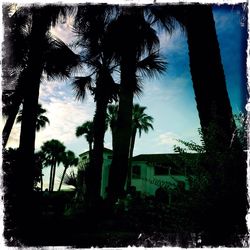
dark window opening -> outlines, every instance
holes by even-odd
[[[154,166],[154,174],[157,175],[168,175],[169,173],[169,168],[164,166],[163,166],[158,165]]]
[[[141,167],[138,165],[136,165],[132,167],[132,177],[133,179],[137,179],[141,178]]]

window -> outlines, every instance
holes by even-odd
[[[141,177],[141,167],[139,165],[136,165],[132,166],[132,178],[135,179],[140,179]]]
[[[154,165],[154,174],[157,175],[168,175],[169,173],[169,168],[165,166],[160,165],[156,165],[155,167]]]

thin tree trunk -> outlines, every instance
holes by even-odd
[[[128,191],[131,186],[131,185],[132,179],[131,181],[132,173],[132,160],[134,147],[135,143],[136,133],[136,129],[135,127],[132,131],[131,139],[130,144],[129,159],[128,170],[127,185],[127,189]]]
[[[51,192],[52,179],[53,175],[53,162],[51,165],[50,174],[49,187],[49,192]]]
[[[69,166],[65,166],[64,169],[61,179],[60,184],[58,190],[59,191],[60,191],[64,178],[66,171],[68,167]]]
[[[40,189],[42,193],[43,191],[43,174],[41,172],[40,179],[41,185],[41,189]]]
[[[23,96],[20,91],[17,90],[16,94],[15,92],[14,102],[12,105],[10,114],[8,114],[8,117],[6,121],[5,125],[3,129],[2,135],[3,141],[3,148],[5,148],[7,144],[12,128],[15,121],[15,119],[18,113],[18,111],[23,99]]]
[[[53,174],[51,188],[51,192],[53,192],[54,188],[55,177],[56,171],[56,167],[57,165],[56,160],[53,168]]]

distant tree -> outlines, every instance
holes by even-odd
[[[37,132],[39,132],[41,128],[45,128],[47,122],[49,125],[49,119],[43,114],[46,114],[47,110],[43,108],[41,104],[38,104],[37,111],[36,129]],[[20,123],[22,122],[22,108],[19,112],[19,115],[17,117],[17,121],[15,122]]]
[[[72,166],[76,166],[78,162],[78,158],[76,158],[74,152],[73,152],[69,150],[65,152],[62,155],[62,160],[61,160],[64,166],[64,170],[61,178],[60,184],[58,190],[59,191],[60,191],[64,178],[66,172],[68,168]]]
[[[34,182],[35,180],[35,187],[39,181],[40,183],[40,190],[42,193],[43,189],[43,175],[42,170],[44,166],[46,160],[44,152],[40,151],[39,151],[35,153],[35,167],[34,169],[35,173],[35,177]]]
[[[93,146],[92,148],[94,139],[93,136],[93,122],[91,121],[86,121],[86,122],[82,124],[83,125],[77,127],[76,130],[75,134],[78,138],[79,137],[84,135],[89,145],[89,151],[91,154]]]
[[[127,187],[130,187],[131,185],[131,168],[133,153],[137,132],[139,133],[139,137],[141,137],[142,132],[148,133],[149,129],[153,129],[153,124],[152,126],[153,121],[153,117],[148,115],[144,112],[146,109],[147,108],[139,105],[140,104],[135,104],[133,105],[132,118],[132,130],[130,142],[129,158],[128,171]]]
[[[118,105],[117,105],[112,104],[108,105],[106,118],[106,122],[107,124],[110,128],[112,136],[112,149],[114,144],[114,140],[115,134],[114,136],[115,130],[115,128],[117,119],[118,109]]]
[[[41,150],[45,155],[45,166],[49,166],[51,167],[50,174],[49,191],[52,192],[54,188],[54,182],[55,178],[56,166],[58,166],[61,161],[62,163],[62,156],[64,152],[65,148],[65,146],[60,141],[53,139],[51,140],[46,142],[42,145]]]

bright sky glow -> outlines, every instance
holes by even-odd
[[[176,139],[199,141],[198,130],[199,126],[199,121],[189,68],[188,49],[185,34],[178,28],[170,37],[163,33],[160,34],[161,50],[168,62],[168,68],[166,73],[158,79],[143,79],[144,89],[142,96],[135,98],[134,102],[147,107],[146,113],[154,117],[154,130],[137,138],[134,151],[134,155],[149,153],[162,153],[173,152],[173,145],[177,144]],[[75,133],[76,127],[93,118],[95,107],[95,103],[89,94],[84,102],[79,102],[75,100],[72,89],[70,85],[70,80],[63,82],[57,80],[49,81],[44,77],[40,90],[40,101],[45,109],[48,111],[47,116],[50,121],[50,125],[36,135],[36,149],[38,150],[43,143],[48,140],[55,139],[62,141],[67,148],[75,152],[76,156],[89,149],[84,137],[76,138]],[[214,10],[214,15],[224,68],[233,112],[237,113],[242,110],[247,101],[245,97],[246,91],[245,63],[246,29],[247,23],[242,22],[244,15],[240,8],[227,7],[227,8],[216,7]],[[70,31],[71,21],[53,27],[52,33],[59,37],[67,43],[71,43],[74,38],[74,34]],[[20,125],[16,124],[13,130],[7,147],[17,147],[19,139]],[[111,136],[109,130],[105,137],[105,147],[111,148]],[[63,169],[60,167],[57,171],[57,177],[61,174]],[[49,169],[45,170],[46,177]]]

